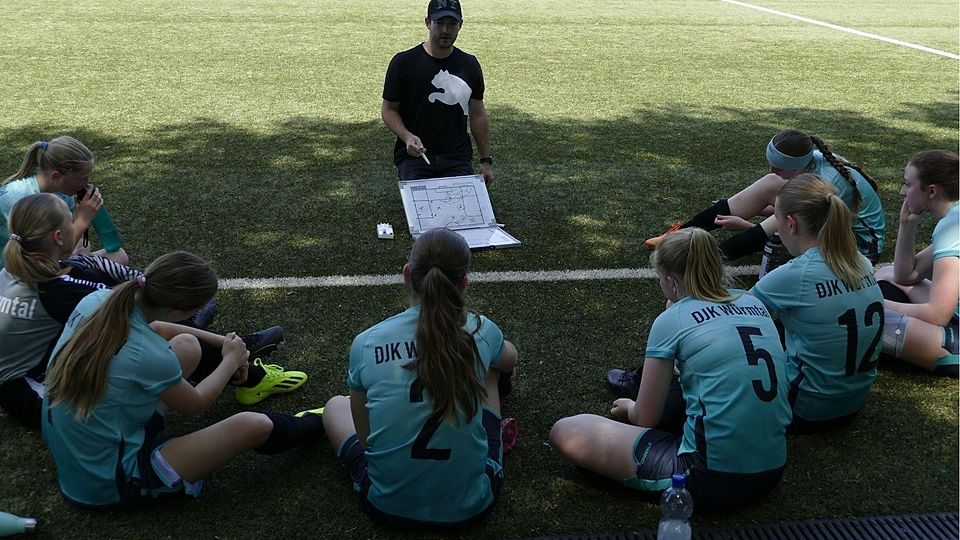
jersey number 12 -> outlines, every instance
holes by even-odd
[[[877,361],[873,356],[883,332],[884,320],[883,304],[879,302],[873,302],[867,308],[864,315],[864,323],[865,327],[873,326],[875,315],[879,315],[879,323],[874,337],[859,363],[857,367],[857,353],[859,341],[858,336],[858,322],[855,310],[851,308],[838,317],[838,324],[847,328],[847,343],[845,371],[846,376],[851,376],[857,373],[869,372],[875,368]]]

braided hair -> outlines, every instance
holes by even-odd
[[[787,155],[794,156],[802,156],[808,154],[815,148],[820,151],[826,160],[851,186],[853,193],[853,203],[851,210],[858,213],[862,197],[855,180],[849,169],[853,169],[863,176],[875,191],[879,190],[877,184],[860,166],[834,154],[829,147],[820,137],[797,130],[787,129],[778,133],[772,140],[777,149]]]

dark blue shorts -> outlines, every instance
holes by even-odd
[[[420,529],[457,528],[467,526],[483,519],[491,513],[499,499],[504,479],[502,467],[502,445],[500,419],[497,415],[485,407],[482,414],[482,421],[487,437],[488,449],[486,473],[491,485],[493,500],[489,506],[475,516],[459,522],[429,522],[412,519],[382,512],[369,502],[367,496],[372,483],[367,472],[368,467],[365,452],[356,433],[352,434],[342,443],[338,455],[338,461],[348,469],[359,495],[362,510],[372,519],[386,526],[398,529]],[[493,467],[488,463],[494,461],[500,467]]]
[[[662,491],[671,486],[672,474],[686,474],[686,487],[693,496],[695,510],[708,512],[727,511],[744,505],[769,493],[780,481],[785,467],[754,473],[728,473],[708,470],[703,466],[695,453],[678,453],[683,436],[655,429],[648,429],[637,438],[634,447],[634,463],[637,471],[635,477],[623,481],[629,487],[649,494],[651,501],[657,501]]]

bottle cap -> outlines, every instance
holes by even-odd
[[[24,533],[30,533],[34,532],[37,526],[37,520],[32,518],[24,518],[22,522],[24,529]]]
[[[685,484],[685,475],[681,474],[674,474],[672,477],[672,484],[673,488],[679,489],[684,488]]]

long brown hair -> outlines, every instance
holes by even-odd
[[[405,367],[415,370],[424,390],[429,393],[433,403],[432,419],[458,424],[473,418],[486,395],[483,380],[477,373],[482,367],[482,362],[478,355],[473,336],[465,330],[467,312],[461,286],[468,271],[471,255],[466,241],[459,235],[447,229],[432,229],[421,235],[413,245],[408,263],[412,289],[421,306],[416,331],[417,359]]]
[[[697,227],[690,227],[675,232],[664,238],[650,257],[650,264],[661,274],[679,277],[683,282],[687,294],[695,299],[718,303],[726,303],[735,299],[728,292],[728,279],[725,274],[721,255],[717,241],[711,234]]]
[[[36,141],[30,145],[18,170],[4,180],[4,183],[34,175],[39,171],[47,172],[58,171],[63,174],[67,174],[77,166],[95,161],[91,151],[77,139],[67,135],[62,135],[48,141]]]
[[[821,152],[827,161],[851,186],[854,200],[851,208],[854,212],[858,212],[862,197],[854,178],[848,169],[854,169],[863,176],[876,192],[878,188],[874,180],[858,165],[848,161],[834,154],[828,145],[819,136],[792,129],[785,129],[776,134],[772,140],[776,148],[784,154],[796,157],[805,155],[813,151],[814,147]]]
[[[8,221],[8,230],[11,235],[17,235],[20,240],[15,240],[11,237],[4,248],[3,255],[7,271],[29,287],[35,289],[38,283],[46,282],[69,271],[69,268],[61,268],[59,261],[45,252],[53,241],[50,235],[57,230],[73,226],[68,208],[64,202],[55,195],[48,193],[38,193],[29,195],[17,201],[11,209]]]
[[[920,152],[910,159],[907,166],[913,166],[917,171],[920,181],[926,186],[933,184],[941,186],[948,199],[954,201],[958,200],[958,162],[958,154],[947,150],[929,150]]]
[[[130,320],[135,304],[145,307],[190,310],[198,309],[212,298],[217,288],[217,276],[209,265],[194,255],[184,252],[174,252],[160,257],[151,264],[140,278],[135,278],[116,287],[104,303],[97,308],[79,327],[55,357],[46,379],[46,389],[51,404],[66,403],[74,408],[79,419],[86,419],[106,392],[108,368],[111,360],[122,347],[130,332]]]
[[[837,194],[833,187],[813,173],[804,173],[788,181],[782,188],[775,201],[775,208],[785,215],[792,215],[798,219],[799,226],[805,228],[805,232],[816,236],[818,247],[826,263],[833,273],[852,288],[858,288],[867,270],[864,259],[857,249],[855,236],[852,230],[853,214]]]

